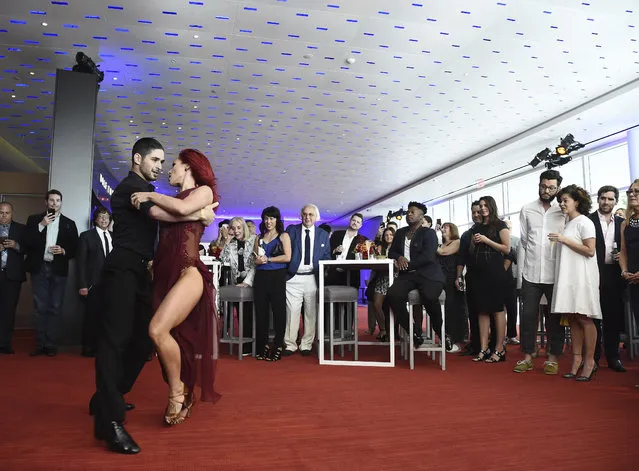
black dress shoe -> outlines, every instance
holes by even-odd
[[[309,349],[307,350],[300,350],[300,355],[304,357],[310,356],[312,353],[313,352]]]
[[[116,421],[112,421],[107,425],[105,430],[98,432],[96,429],[96,438],[99,436],[104,437],[110,450],[117,453],[126,454],[136,454],[140,452],[140,448],[126,430],[123,425]]]
[[[11,355],[15,354],[15,352],[12,348],[8,347],[1,347],[0,350],[0,354],[6,354]]]
[[[414,347],[415,348],[419,348],[424,342],[424,340],[422,336],[420,335],[414,335],[413,341]]]
[[[45,349],[41,347],[36,348],[36,349],[29,353],[29,356],[33,357],[37,356],[46,355],[46,353],[47,353]]]
[[[282,356],[286,357],[291,356],[296,352],[286,349],[282,352]]]
[[[621,372],[625,372],[627,371],[620,360],[618,359],[608,363],[608,368],[614,370],[612,371]]]
[[[50,348],[45,348],[45,352],[47,356],[51,357],[55,357],[57,354],[57,349],[52,347],[48,347]]]

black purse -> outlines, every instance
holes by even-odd
[[[278,235],[277,240],[277,241],[272,253],[271,252],[271,257],[276,257],[284,254],[284,252],[283,245]]]

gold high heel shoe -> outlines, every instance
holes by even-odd
[[[186,416],[182,415],[182,410],[185,409],[186,400],[187,396],[184,391],[184,386],[182,383],[181,391],[178,393],[173,395],[169,395],[169,402],[166,409],[164,417],[164,423],[170,426],[181,424],[185,420]],[[192,403],[189,407],[187,414],[189,414]],[[176,400],[182,396],[182,401]]]

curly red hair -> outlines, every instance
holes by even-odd
[[[219,201],[219,196],[217,192],[216,179],[209,160],[203,153],[196,149],[192,149],[184,149],[179,153],[178,157],[180,161],[189,166],[196,183],[199,185],[205,185],[211,188],[213,195],[213,202]]]

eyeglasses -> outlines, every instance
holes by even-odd
[[[548,186],[541,184],[540,183],[539,188],[542,192],[552,192],[550,193],[557,191],[558,187],[554,186]]]
[[[639,189],[630,189],[626,191],[626,193],[628,196],[633,195],[639,195]]]

